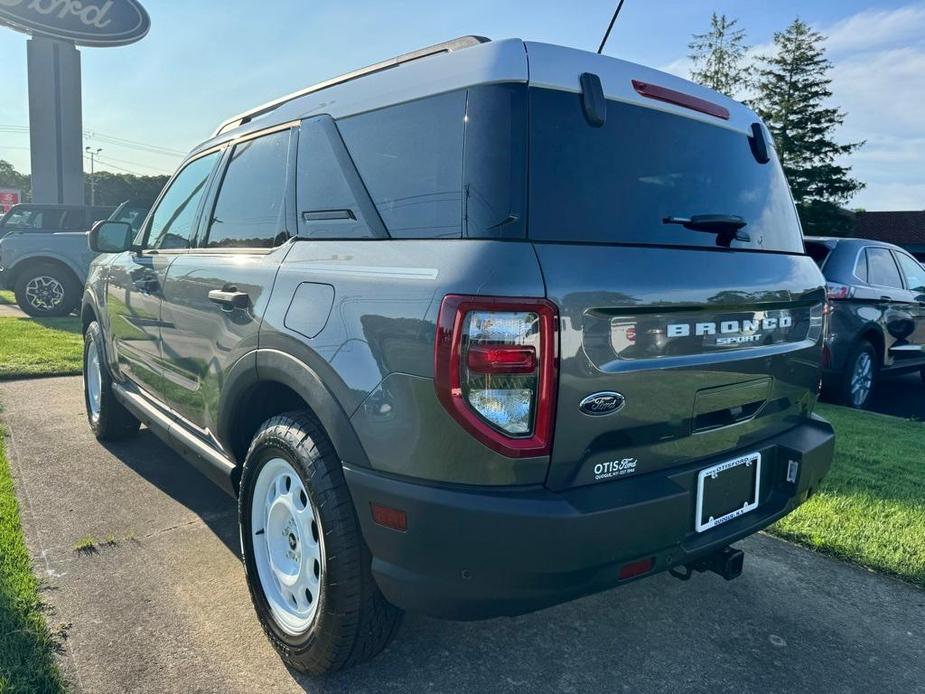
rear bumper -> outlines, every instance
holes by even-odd
[[[618,570],[625,563],[653,557],[656,563],[648,575],[692,561],[762,529],[798,506],[819,483],[831,464],[835,438],[830,425],[819,417],[814,418],[757,446],[679,468],[555,493],[541,486],[492,490],[481,487],[452,487],[415,483],[363,469],[345,467],[346,479],[356,507],[364,537],[372,553],[373,574],[386,599],[404,609],[450,619],[476,619],[525,613],[619,585]],[[762,452],[762,481],[759,506],[753,511],[698,535],[694,530],[697,471],[712,464],[755,449]],[[407,512],[407,532],[400,532],[374,524],[371,517],[370,501]],[[789,460],[800,462],[796,483],[785,481]]]

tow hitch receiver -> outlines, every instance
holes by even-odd
[[[744,551],[730,547],[726,547],[713,554],[680,567],[673,567],[668,570],[671,575],[681,580],[689,580],[694,571],[700,572],[711,571],[721,576],[728,581],[738,577],[742,573],[744,561]]]

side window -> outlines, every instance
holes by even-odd
[[[178,173],[164,194],[153,214],[148,229],[146,247],[156,249],[185,249],[190,247],[190,241],[195,229],[196,215],[210,175],[221,153],[217,151],[192,161]]]
[[[285,130],[239,143],[235,146],[223,178],[209,225],[206,248],[269,248],[286,241],[285,199],[288,165],[290,130]]]
[[[855,276],[864,282],[868,282],[868,273],[866,251],[865,251],[858,254],[854,271]]]
[[[298,147],[297,178],[297,198],[299,225],[299,233],[304,236],[316,238],[368,238],[374,235],[362,206],[370,207],[367,195],[364,191],[333,122],[327,115],[307,120],[301,124]],[[373,217],[377,213],[370,208]]]
[[[401,238],[461,237],[462,157],[466,91],[461,90],[338,120],[338,126],[348,149],[390,235]]]
[[[62,225],[62,229],[69,231],[83,231],[89,229],[90,224],[87,223],[87,216],[84,209],[70,209],[65,211]]]
[[[891,252],[885,248],[879,248],[867,247],[868,269],[868,279],[869,283],[881,286],[902,288],[902,283],[899,272]]]
[[[914,292],[925,293],[925,268],[917,261],[911,257],[902,253],[895,253],[902,271],[905,277],[907,288]]]

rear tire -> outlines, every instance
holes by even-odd
[[[112,381],[106,361],[101,330],[97,321],[92,321],[85,332],[83,368],[85,404],[89,424],[98,440],[114,440],[131,436],[138,432],[140,423],[116,398],[112,389]]]
[[[71,271],[60,265],[47,262],[37,262],[17,271],[14,291],[17,303],[22,311],[33,317],[58,317],[70,314],[76,307],[80,297],[81,288],[78,281]]]
[[[323,430],[310,413],[292,412],[271,418],[261,426],[252,442],[242,472],[239,497],[239,514],[243,559],[251,598],[263,629],[283,660],[294,669],[315,675],[336,671],[372,658],[388,644],[400,624],[402,612],[384,599],[371,574],[371,555],[363,540],[338,456]]]
[[[879,362],[875,349],[871,343],[865,340],[855,346],[845,364],[845,370],[841,378],[839,400],[843,405],[857,409],[864,409],[870,404],[874,392],[879,381]]]

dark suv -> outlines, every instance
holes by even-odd
[[[678,78],[600,55],[537,43],[468,37],[374,65],[238,115],[189,155],[134,237],[126,225],[105,222],[91,231],[91,243],[106,254],[95,261],[84,299],[86,404],[90,424],[100,439],[134,433],[142,421],[238,499],[243,560],[254,605],[265,631],[288,664],[317,674],[375,655],[394,634],[402,608],[457,620],[520,614],[666,570],[683,577],[707,569],[733,579],[742,569],[742,553],[729,546],[791,512],[818,486],[833,458],[833,429],[815,414],[826,301],[823,276],[805,250],[790,193],[766,130],[746,106]]]
[[[911,255],[897,246],[865,239],[809,237],[805,240],[807,253],[813,257],[822,269],[826,279],[828,297],[831,303],[830,327],[823,355],[825,394],[851,407],[862,408],[869,404],[881,374],[899,374],[919,370],[925,380],[925,268]]]

